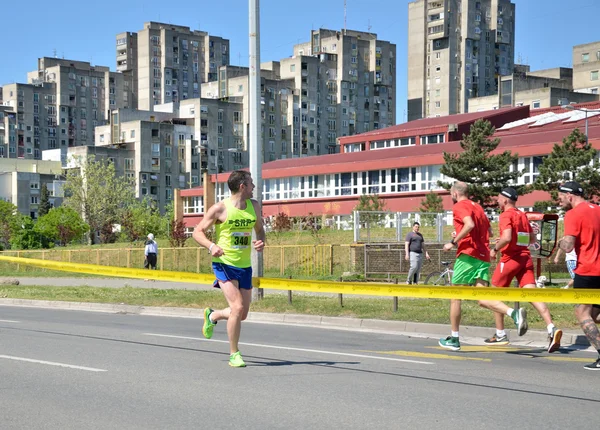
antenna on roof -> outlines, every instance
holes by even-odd
[[[53,50],[53,54],[54,58],[57,58],[57,51],[55,47]]]
[[[347,0],[344,0],[344,35],[346,35],[347,25]]]
[[[368,30],[369,34],[371,31],[372,25],[371,27],[370,20],[369,18],[368,20]]]

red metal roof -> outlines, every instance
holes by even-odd
[[[487,119],[494,125],[498,127],[507,122],[529,117],[529,106],[520,106],[499,109],[438,117],[420,119],[401,124],[351,136],[340,137],[339,142],[341,146],[352,143],[356,143],[381,139],[386,139],[412,136],[426,134],[432,134],[438,132],[447,132],[450,124],[456,125],[458,129],[462,125],[466,125],[474,123],[477,119]]]
[[[530,115],[531,117],[545,113],[550,112],[558,113],[566,111],[565,107],[562,105],[560,106],[555,106],[547,108],[543,108],[533,109],[530,110]],[[587,109],[600,109],[600,101],[591,101],[593,102],[588,102],[576,104],[571,105],[580,109],[584,108]]]

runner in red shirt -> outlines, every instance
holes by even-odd
[[[456,258],[452,280],[452,285],[465,285],[488,286],[490,278],[489,273],[490,262],[489,241],[490,226],[489,221],[482,207],[478,204],[468,199],[468,185],[463,182],[455,182],[450,191],[452,199],[454,203],[453,214],[456,237],[449,243],[444,246],[444,251],[449,251],[457,245]],[[453,299],[450,304],[451,335],[438,341],[441,347],[456,351],[460,350],[459,333],[459,328],[461,316],[461,300]]]
[[[565,233],[558,246],[565,252],[571,252],[574,248],[578,256],[578,261],[575,269],[574,288],[600,289],[600,207],[586,201],[583,197],[583,189],[579,183],[572,181],[559,187],[559,198],[561,205],[567,212],[564,219]],[[580,304],[575,306],[575,314],[585,335],[591,344],[598,352],[598,359],[593,363],[583,366],[587,370],[600,370],[600,332],[595,322],[600,311],[597,305],[585,304]]]
[[[498,287],[510,287],[512,280],[516,278],[521,288],[536,288],[534,270],[529,245],[535,241],[535,237],[525,213],[516,208],[516,202],[519,196],[514,188],[509,187],[502,190],[497,199],[499,207],[502,212],[499,219],[500,238],[491,251],[491,258],[495,259],[498,251],[502,251],[502,256],[492,278],[492,285]],[[510,316],[516,324],[519,336],[525,334],[528,328],[525,309],[516,310],[499,301],[479,301],[479,305],[496,312],[495,316],[496,324],[496,334],[490,338],[485,340],[485,344],[496,345],[505,345],[509,343],[504,327],[504,315]],[[548,352],[553,352],[559,349],[562,331],[554,326],[547,304],[540,302],[531,303],[543,319],[547,325],[549,343]]]

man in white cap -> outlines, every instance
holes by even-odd
[[[156,241],[154,241],[154,236],[151,232],[147,237],[147,241],[145,243],[145,260],[144,267],[147,269],[152,269],[156,270],[157,260],[157,255],[158,247]]]

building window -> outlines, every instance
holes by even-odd
[[[532,108],[537,109],[535,108],[539,108],[541,107],[541,103],[538,99],[537,101],[533,101],[532,104]]]
[[[441,106],[441,102],[440,101],[436,101],[435,103],[435,107],[438,108],[442,107]]]
[[[583,53],[582,56],[582,63],[586,63],[589,62],[589,53]]]
[[[590,74],[590,80],[593,81],[598,80],[599,78],[599,71],[597,70],[595,71],[591,71]]]

